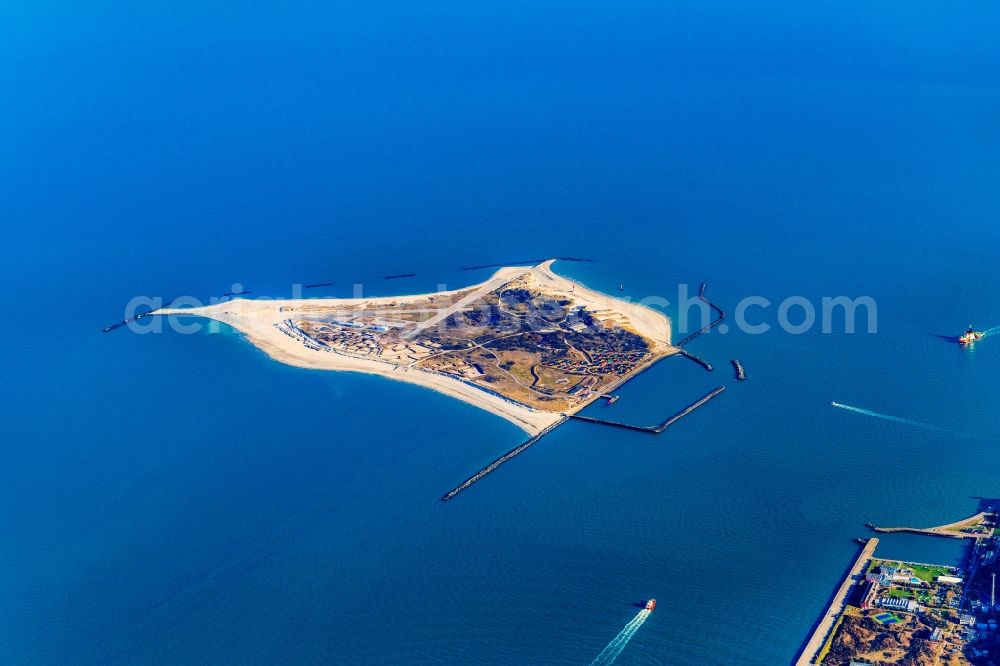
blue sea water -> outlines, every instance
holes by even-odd
[[[777,664],[790,662],[854,553],[865,522],[932,525],[972,513],[1000,491],[998,337],[967,351],[946,340],[969,324],[1000,325],[999,60],[992,33],[1000,14],[991,3],[511,3],[131,3],[41,1],[0,7],[0,188],[3,381],[0,394],[0,663],[75,663],[589,663],[651,596],[660,604],[619,658],[619,664]],[[525,437],[507,422],[420,388],[369,377],[302,371],[273,363],[233,334],[101,334],[134,295],[220,295],[238,282],[257,294],[286,295],[293,283],[334,282],[328,294],[417,292],[478,281],[489,273],[459,267],[548,256],[589,257],[594,263],[557,263],[556,270],[596,288],[638,299],[709,280],[709,295],[730,311],[740,299],[871,295],[878,303],[878,334],[709,333],[691,345],[716,371],[671,358],[623,388],[619,403],[592,412],[652,424],[718,383],[728,391],[657,438],[573,421],[447,505],[440,494]],[[892,534],[878,552],[922,561],[959,562],[961,543]],[[830,408],[831,400],[939,427],[947,433]],[[742,358],[750,379],[733,384],[727,359]]]

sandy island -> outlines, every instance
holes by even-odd
[[[654,354],[644,366],[676,351],[670,344],[671,331],[669,318],[658,311],[597,292],[556,274],[551,269],[553,259],[532,267],[503,267],[484,282],[457,290],[429,294],[351,299],[309,299],[257,300],[238,298],[213,305],[191,308],[162,308],[150,314],[200,316],[223,322],[244,334],[248,340],[273,359],[292,366],[313,369],[369,373],[426,387],[476,406],[508,420],[533,436],[566,418],[566,411],[548,411],[521,404],[447,375],[423,370],[411,363],[400,363],[337,353],[327,353],[305,345],[279,328],[292,312],[315,311],[317,307],[358,311],[405,306],[409,304],[425,304],[429,301],[447,304],[431,316],[417,325],[416,330],[427,329],[510,282],[523,277],[533,278],[540,289],[596,312],[611,313],[627,322],[629,328],[653,343]],[[569,411],[577,411],[600,396],[596,395]],[[638,368],[614,384],[619,385],[642,368]]]

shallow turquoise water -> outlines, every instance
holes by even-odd
[[[997,413],[999,345],[988,339],[971,352],[944,340],[969,324],[1000,325],[996,54],[986,32],[996,8],[843,5],[836,9],[741,5],[550,9],[515,5],[342,7],[302,3],[296,11],[207,5],[194,10],[44,3],[5,12],[2,79],[12,99],[2,112],[0,217],[6,221],[0,276],[6,311],[0,454],[0,661],[6,663],[268,662],[327,663],[588,663],[636,612],[633,604],[654,596],[660,605],[619,658],[619,664],[788,663],[854,554],[864,524],[936,524],[974,513],[980,498],[998,496]],[[673,358],[623,388],[621,402],[592,412],[650,424],[722,382],[727,392],[659,437],[571,422],[451,503],[439,495],[525,437],[509,423],[419,388],[373,378],[302,371],[274,364],[234,335],[101,335],[134,294],[212,296],[240,282],[257,294],[286,294],[292,283],[334,282],[328,294],[417,292],[478,281],[489,273],[460,266],[557,255],[595,258],[593,263],[558,263],[557,270],[592,287],[634,298],[675,295],[678,283],[708,281],[711,298],[731,310],[742,297],[870,295],[878,302],[878,334],[709,333],[691,345],[718,368],[712,374]],[[879,553],[933,562],[957,562],[961,543],[894,534]],[[955,435],[833,409],[831,400],[934,425]],[[733,384],[728,361],[742,358],[751,379]]]

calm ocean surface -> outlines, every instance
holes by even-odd
[[[584,4],[482,3],[191,3],[34,2],[0,7],[0,224],[0,291],[4,312],[0,424],[0,664],[221,663],[588,664],[636,612],[634,604],[655,596],[660,605],[619,658],[621,664],[780,664],[790,662],[854,554],[865,524],[934,524],[974,513],[981,497],[1000,497],[999,336],[966,351],[944,339],[973,322],[984,328],[1000,324],[1000,60],[992,32],[1000,18],[996,4],[846,3],[808,10],[797,3]],[[729,311],[743,297],[870,295],[878,302],[878,334],[710,333],[690,346],[717,366],[711,375],[681,359],[668,359],[623,389],[620,403],[590,412],[651,424],[722,382],[729,391],[657,438],[572,422],[447,505],[439,495],[525,437],[511,424],[427,390],[371,377],[301,371],[269,361],[235,334],[101,334],[135,294],[217,296],[238,282],[258,294],[283,295],[293,283],[334,282],[327,294],[418,292],[479,281],[489,273],[459,267],[548,256],[589,256],[595,263],[556,263],[557,271],[607,292],[675,299],[678,284],[709,280],[709,295]],[[925,561],[959,562],[961,543],[902,535],[885,539],[879,553]],[[949,433],[833,409],[830,400],[934,425]],[[750,381],[732,384],[728,359],[743,359]]]

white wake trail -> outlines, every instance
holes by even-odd
[[[944,428],[900,417],[880,413],[866,409],[835,402],[831,402],[832,406],[849,411],[898,423],[906,424],[954,435],[962,436],[961,434]]]
[[[990,336],[995,334],[1000,333],[1000,326],[995,326],[990,328],[983,331],[984,337]]]
[[[590,666],[606,666],[611,664],[615,661],[638,630],[650,615],[652,611],[648,609],[642,609],[601,652],[594,660]]]

